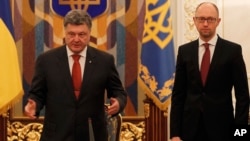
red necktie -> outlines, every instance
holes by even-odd
[[[202,59],[201,66],[201,71],[200,69],[201,73],[201,76],[203,84],[204,86],[205,84],[208,72],[210,65],[210,54],[209,45],[210,44],[206,43],[204,44],[203,44],[205,48],[205,52]]]
[[[79,61],[79,60],[81,56],[79,55],[72,55],[72,56],[74,60],[72,71],[72,76],[74,88],[74,92],[77,99],[78,99],[80,92],[82,78],[81,75],[81,67]]]

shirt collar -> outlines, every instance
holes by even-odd
[[[86,57],[87,49],[87,45],[84,49],[84,50],[79,53],[78,54],[83,57]],[[68,57],[70,57],[74,54],[76,54],[72,52],[66,44],[66,48]]]
[[[215,46],[218,38],[217,34],[216,36],[215,36],[210,40],[206,43],[208,43],[213,46]],[[205,43],[207,42],[205,42],[199,38],[199,46],[201,46]]]

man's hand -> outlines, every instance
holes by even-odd
[[[38,117],[35,116],[36,110],[36,102],[34,100],[30,99],[28,99],[28,102],[25,107],[25,115],[26,115],[32,119],[36,119]]]
[[[118,100],[115,98],[110,98],[110,106],[107,106],[107,110],[106,108],[108,115],[113,115],[119,112],[120,107],[119,104]]]

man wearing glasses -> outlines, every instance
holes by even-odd
[[[237,125],[247,126],[248,122],[249,102],[249,92],[246,69],[242,54],[242,50],[240,45],[223,39],[218,35],[216,33],[216,29],[220,22],[218,7],[214,4],[209,2],[203,2],[196,8],[194,20],[195,25],[199,33],[199,38],[196,40],[179,47],[177,58],[175,81],[173,91],[170,118],[170,137],[172,141],[178,141],[182,140],[187,141],[232,141],[232,129]],[[234,88],[236,100],[235,109],[233,108],[232,97],[232,89]]]

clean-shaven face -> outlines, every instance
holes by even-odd
[[[87,25],[85,24],[78,25],[68,24],[65,28],[65,40],[66,46],[67,44],[69,48],[72,52],[77,53],[81,52],[87,45],[89,43],[90,37],[90,32],[91,32]]]
[[[196,27],[200,35],[200,38],[205,41],[209,41],[212,37],[213,38],[216,33],[216,29],[219,24],[221,19],[219,17],[218,13],[216,9],[213,5],[209,3],[204,3],[206,4],[199,5],[201,6],[197,9],[195,13],[195,17],[193,19]]]

